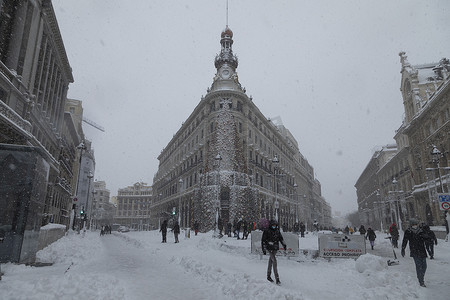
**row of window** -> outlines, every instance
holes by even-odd
[[[120,211],[120,210],[116,212],[116,216],[150,216],[150,212],[148,211]]]
[[[440,129],[442,125],[446,122],[450,120],[450,108],[447,107],[446,109],[437,116],[428,122],[424,127],[424,132],[425,136],[428,136],[433,134],[436,130]]]

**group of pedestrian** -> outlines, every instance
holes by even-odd
[[[111,230],[112,230],[110,225],[102,225],[100,233],[100,236],[103,236],[105,234],[111,234]]]
[[[232,223],[231,222],[227,222],[226,230],[225,233],[228,237],[232,237],[232,235],[239,240],[242,239],[242,240],[246,240],[253,229],[254,229],[255,223],[246,221],[242,218],[237,219],[239,220],[234,220],[232,225]],[[241,231],[242,233],[242,238],[241,235]]]
[[[294,232],[296,233],[300,232],[300,235],[303,239],[305,236],[306,227],[305,224],[302,222],[298,223],[295,223],[294,226]]]
[[[166,220],[165,219],[161,225],[160,230],[160,231],[162,234],[162,243],[167,243],[167,239],[168,221]],[[179,243],[179,239],[178,237],[180,233],[180,227],[177,221],[176,220],[171,231],[174,235],[175,243]]]
[[[281,244],[286,251],[287,246],[280,231],[279,226],[277,221],[271,220],[268,227],[264,230],[261,241],[261,245],[264,256],[269,252],[269,258],[267,272],[267,281],[274,282],[271,276],[272,270],[274,274],[276,284],[281,284],[278,272],[276,254],[279,249],[279,244]],[[241,239],[239,235],[241,230],[243,232],[242,239],[246,239],[251,231],[252,227],[256,224],[245,222],[240,218],[233,227],[236,239]],[[161,225],[160,230],[162,234],[162,243],[167,243],[167,237],[168,221],[164,220]],[[174,233],[175,243],[179,243],[178,236],[180,232],[180,226],[176,221],[171,231]],[[198,221],[194,221],[194,226],[195,234],[196,236],[199,230],[199,225]],[[223,228],[223,222],[219,219],[218,226],[219,232],[221,235]],[[228,221],[225,234],[231,234],[232,228]],[[302,232],[302,222],[299,227]]]
[[[416,273],[420,286],[426,287],[424,280],[425,273],[427,268],[426,258],[434,259],[434,246],[438,244],[438,243],[435,233],[430,228],[430,226],[424,223],[419,223],[418,219],[412,218],[409,221],[409,227],[405,230],[401,247],[401,254],[403,258],[406,254],[405,251],[408,244],[409,244],[410,257],[414,258]],[[389,228],[389,232],[392,245],[394,248],[398,248],[398,241],[400,238],[400,234],[396,223],[394,222]],[[375,231],[368,227],[367,232],[362,224],[359,230],[361,235],[365,235],[365,238],[370,241],[371,249],[373,250],[376,237]]]
[[[353,226],[348,226],[348,225],[344,228],[343,232],[348,235],[349,234],[353,235],[354,233],[358,232],[357,228]]]
[[[429,255],[432,260],[434,257],[434,245],[438,245],[436,236],[429,225],[423,223],[419,226],[418,220],[413,218],[409,220],[410,225],[404,233],[401,249],[401,254],[404,258],[406,246],[409,244],[410,256],[414,259],[417,276],[420,286],[425,287],[424,277],[427,267],[426,259]],[[273,270],[276,284],[281,284],[277,268],[277,263],[276,254],[279,249],[279,243],[287,250],[287,246],[280,231],[279,225],[277,221],[271,220],[268,227],[264,229],[261,241],[261,247],[264,255],[269,254],[269,258],[267,272],[267,281],[274,282],[271,276]],[[233,231],[237,239],[241,239],[240,232],[243,232],[242,239],[246,239],[252,228],[256,224],[245,222],[241,219],[232,224],[228,221],[224,229],[224,224],[219,217],[218,227],[220,235],[224,231],[230,238]],[[364,236],[369,242],[373,251],[376,238],[375,231],[370,227],[366,230],[362,224],[358,231],[355,226],[351,231],[348,225],[345,230],[346,234],[359,231],[360,235]],[[389,227],[390,238],[394,248],[398,248],[398,242],[400,235],[396,223],[394,223]],[[162,243],[167,243],[167,233],[168,221],[164,220],[159,231],[162,233]],[[171,231],[174,233],[175,243],[179,243],[178,236],[180,232],[180,227],[176,220]],[[302,237],[304,237],[305,225],[302,222],[294,224],[294,232],[300,232]],[[102,226],[101,236],[109,229],[110,233],[110,225]],[[195,220],[194,225],[195,235],[197,235],[199,228],[199,223]]]

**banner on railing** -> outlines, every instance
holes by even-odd
[[[299,252],[299,238],[298,234],[288,233],[282,233],[283,238],[287,249],[283,249],[282,245],[280,244],[280,248],[276,255],[283,256],[287,256],[291,257],[294,256],[298,256]],[[263,231],[251,231],[251,254],[258,254],[262,255],[263,254],[261,246],[261,242]]]

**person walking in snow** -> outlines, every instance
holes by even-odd
[[[364,226],[365,225],[361,225],[359,229],[360,235],[365,236],[366,232],[366,230]]]
[[[293,232],[297,234],[298,234],[299,230],[299,223],[297,222],[295,222],[293,226]]]
[[[171,231],[174,233],[175,243],[179,243],[178,236],[180,233],[180,227],[178,223],[178,221],[176,221],[174,226]]]
[[[374,248],[374,242],[376,238],[376,235],[374,231],[370,226],[367,231],[366,238],[366,239],[368,238],[370,242],[371,247],[372,251]]]
[[[281,243],[284,249],[288,248],[284,242],[283,237],[279,229],[278,221],[272,220],[269,223],[269,228],[264,230],[261,241],[261,245],[264,256],[269,252],[270,257],[269,257],[267,273],[267,280],[273,283],[273,279],[271,277],[272,267],[276,280],[276,284],[281,284],[277,268],[277,263],[276,254],[279,249],[279,243]]]
[[[390,226],[389,230],[389,234],[390,232],[392,244],[394,248],[398,248],[398,246],[399,232],[395,222]]]
[[[314,229],[317,233],[319,230],[319,224],[317,220],[314,220],[313,227],[314,225]]]
[[[219,235],[222,236],[223,224],[223,222],[220,216],[218,219],[218,225]]]
[[[449,231],[449,225],[450,215],[446,210],[444,213],[444,225],[446,229],[446,236],[445,241],[448,242],[449,233],[450,229]]]
[[[194,227],[195,235],[197,235],[199,230],[199,225],[198,221],[195,221],[194,223]]]
[[[349,226],[346,226],[344,229],[344,234],[348,235],[349,233]]]
[[[239,220],[236,225],[235,229],[236,231],[238,241],[240,238],[240,231],[242,224],[242,219],[239,219]]]
[[[160,231],[162,234],[162,243],[166,243],[167,242],[166,238],[167,232],[168,221],[166,220],[165,219],[161,225]]]
[[[230,221],[227,222],[227,227],[228,237],[231,237],[232,229],[232,225]]]
[[[437,239],[435,233],[431,230],[429,225],[424,225],[422,228],[424,233],[426,237],[425,242],[425,247],[430,257],[430,259],[434,259],[434,245],[437,245]]]
[[[304,223],[302,222],[300,222],[300,227],[299,225],[301,236],[301,237],[305,237],[305,234],[304,236],[306,228],[306,227]]]
[[[248,233],[248,223],[244,221],[243,221],[242,225],[243,231],[243,235],[242,239],[247,239]]]
[[[405,255],[405,249],[409,241],[410,256],[414,259],[416,270],[417,277],[419,282],[420,286],[426,287],[424,280],[424,276],[427,268],[426,257],[427,259],[427,254],[425,246],[425,241],[427,238],[422,228],[418,227],[419,221],[413,218],[408,221],[410,226],[404,233],[404,237],[403,237],[401,253],[402,257],[406,256]]]

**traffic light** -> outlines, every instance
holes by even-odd
[[[172,214],[172,215],[176,215],[176,207],[173,207]]]
[[[80,211],[80,216],[83,216],[84,214],[84,207],[83,205]]]

